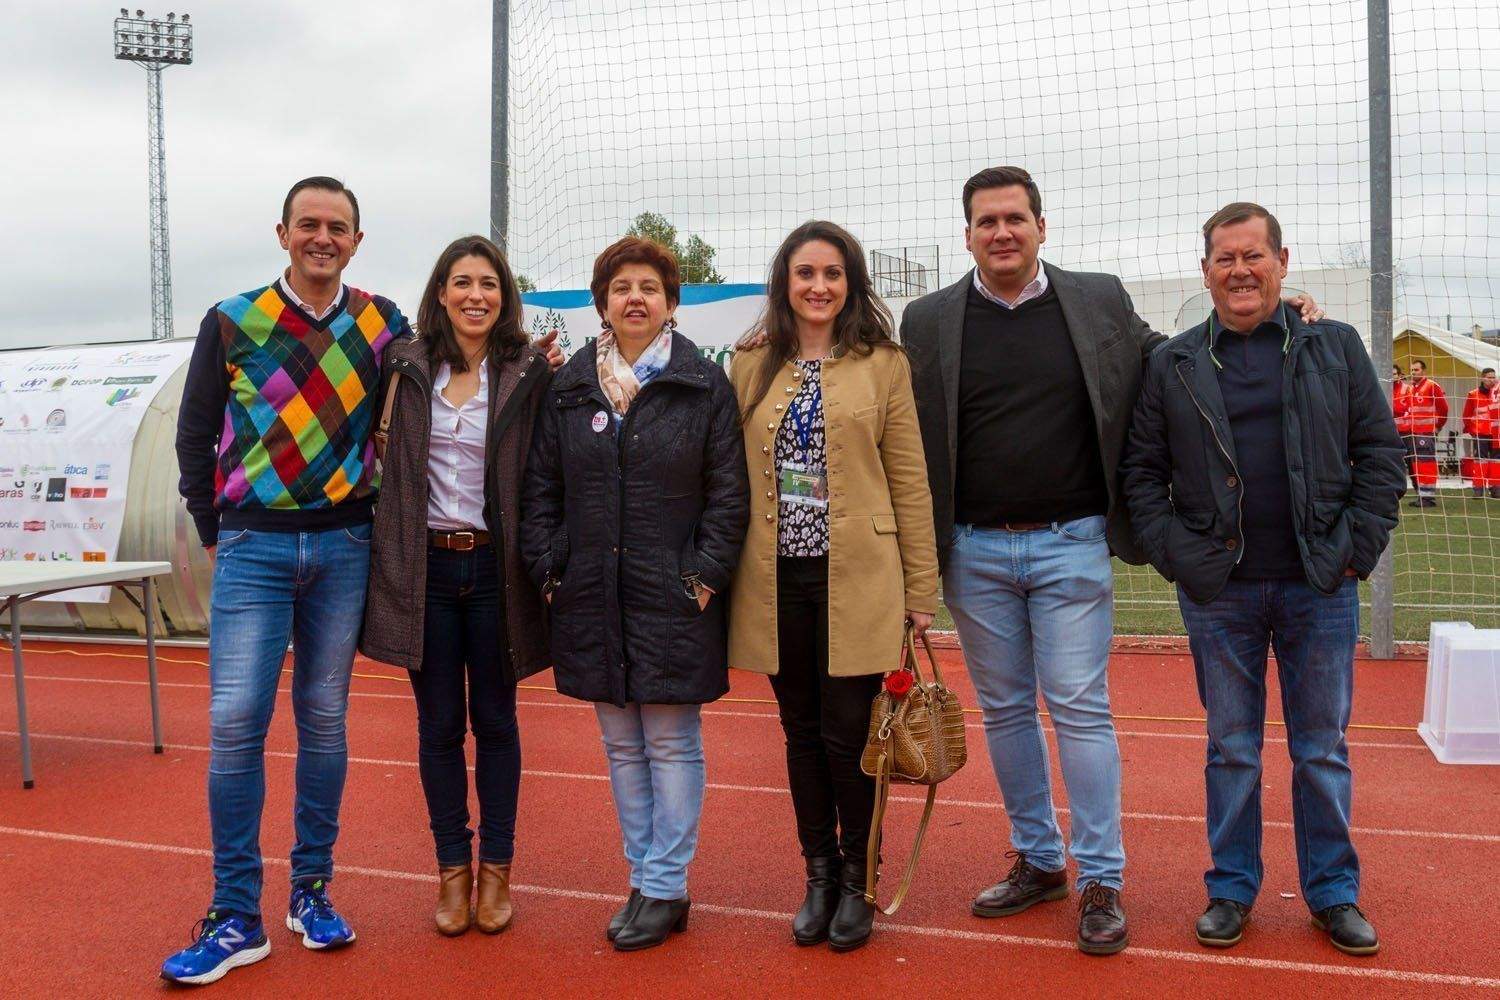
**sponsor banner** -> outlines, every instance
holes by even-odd
[[[128,491],[128,475],[134,440],[146,410],[170,375],[190,358],[192,340],[0,352],[0,561],[108,562],[116,558]],[[56,595],[52,600],[97,603],[109,600],[109,588],[93,588]]]
[[[723,284],[719,285],[684,285],[681,289],[681,302],[675,313],[679,332],[695,343],[704,355],[727,368],[733,353],[733,345],[758,317],[765,301],[764,286],[759,284]],[[532,338],[556,329],[564,353],[570,355],[596,338],[600,330],[600,317],[593,304],[590,291],[578,290],[524,293],[522,297],[525,304],[525,322]]]

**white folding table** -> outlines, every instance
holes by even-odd
[[[170,573],[172,568],[168,562],[111,562],[89,563],[5,561],[0,565],[0,614],[9,611],[13,669],[17,698],[23,785],[27,789],[34,787],[31,759],[19,611],[22,604],[40,597],[75,589],[103,586],[120,588],[144,614],[154,753],[161,754],[163,750],[159,712],[155,647],[155,577]],[[142,594],[138,603],[128,587],[140,587]]]

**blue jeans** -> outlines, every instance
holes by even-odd
[[[1358,631],[1357,581],[1348,578],[1335,595],[1323,595],[1302,581],[1229,581],[1222,593],[1210,604],[1199,605],[1179,591],[1179,602],[1191,645],[1200,697],[1207,714],[1206,814],[1212,867],[1204,876],[1209,896],[1252,905],[1261,885],[1261,756],[1266,699],[1267,652],[1275,649],[1292,770],[1291,789],[1296,850],[1303,899],[1312,910],[1358,901],[1359,862],[1349,835],[1352,783],[1345,736],[1351,710],[1354,654]]]
[[[287,533],[248,530],[220,532],[214,569],[210,626],[211,740],[208,792],[214,851],[214,909],[258,917],[263,874],[259,838],[265,794],[264,748],[289,637],[294,646],[291,698],[298,736],[294,822],[296,843],[291,855],[291,880],[332,877],[332,854],[347,766],[345,723],[352,662],[362,621],[372,526],[365,524],[319,532]]]
[[[1052,800],[1049,760],[1037,706],[1038,687],[1052,718],[1071,812],[1071,852],[1078,866],[1079,884],[1095,881],[1121,889],[1125,858],[1121,830],[1121,764],[1108,696],[1107,671],[1113,625],[1113,579],[1103,516],[1090,516],[1027,532],[957,525],[944,579],[944,598],[954,619],[980,705],[990,755],[1010,820],[1012,846],[1038,868],[1057,872],[1065,867],[1064,845]]]
[[[699,705],[628,704],[622,709],[606,703],[594,703],[609,764],[611,787],[630,871],[630,885],[654,899],[677,899],[687,896],[686,868],[695,854],[706,779]]]

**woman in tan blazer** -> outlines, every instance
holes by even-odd
[[[752,496],[751,521],[731,592],[730,666],[770,675],[786,739],[789,782],[807,874],[807,896],[792,928],[796,942],[808,946],[827,939],[834,950],[858,949],[870,935],[875,909],[864,901],[866,850],[874,798],[874,783],[859,768],[871,707],[884,673],[897,667],[905,619],[925,631],[936,612],[938,574],[931,502],[907,359],[892,339],[891,314],[875,295],[860,244],[832,222],[813,221],[796,228],[772,259],[757,347],[741,349],[733,361],[730,377],[740,400]]]

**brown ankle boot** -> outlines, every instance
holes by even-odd
[[[511,922],[513,911],[510,895],[510,881],[511,865],[485,862],[479,864],[476,914],[476,924],[481,931],[488,934],[496,934],[506,929]]]
[[[446,936],[456,936],[467,932],[473,918],[470,901],[474,878],[472,863],[460,866],[440,867],[439,872],[440,881],[438,902],[435,915],[435,921],[438,932]]]

